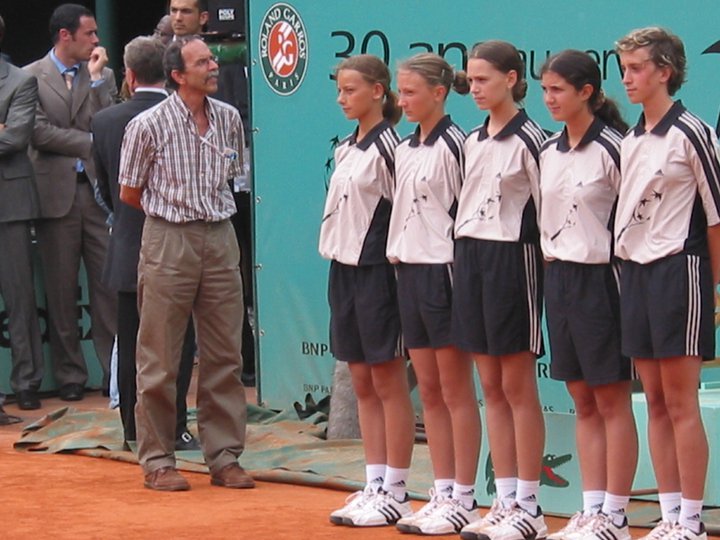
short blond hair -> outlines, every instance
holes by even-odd
[[[652,62],[661,68],[667,67],[671,68],[671,75],[668,81],[668,93],[672,96],[679,90],[686,79],[686,69],[687,61],[683,42],[678,36],[661,27],[645,27],[647,28],[635,29],[617,41],[615,45],[616,51],[620,53],[633,51],[644,47],[648,48]]]

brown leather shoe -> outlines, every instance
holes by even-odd
[[[190,485],[187,481],[175,468],[168,466],[156,470],[146,475],[144,485],[147,488],[160,491],[186,491],[190,489]]]
[[[232,463],[220,469],[217,473],[211,475],[211,484],[214,485],[223,487],[239,489],[254,488],[255,484],[254,481],[238,463]]]

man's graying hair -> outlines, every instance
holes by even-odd
[[[160,40],[149,36],[139,36],[130,41],[124,48],[124,54],[123,58],[125,67],[133,71],[139,83],[148,84],[155,84],[161,82],[165,79],[165,74],[163,64],[163,56],[165,52],[165,47]]]

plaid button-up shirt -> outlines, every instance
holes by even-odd
[[[243,130],[240,115],[234,108],[211,98],[206,99],[206,110],[210,125],[205,135],[200,135],[191,113],[178,94],[174,93],[169,98],[133,119],[127,126],[122,145],[119,178],[121,184],[133,188],[143,188],[141,203],[146,215],[161,218],[172,223],[185,223],[195,221],[217,222],[228,218],[237,211],[228,181],[242,174]]]

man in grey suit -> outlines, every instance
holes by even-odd
[[[127,86],[132,96],[130,100],[100,111],[92,119],[92,130],[94,137],[93,152],[96,168],[98,189],[104,202],[113,212],[113,224],[108,254],[103,273],[103,282],[118,293],[117,331],[118,349],[118,384],[120,396],[120,413],[126,442],[136,440],[135,410],[136,398],[136,346],[139,323],[137,288],[137,273],[142,232],[145,216],[144,212],[122,202],[119,197],[118,173],[121,153],[121,145],[126,125],[134,117],[164,100],[167,96],[163,63],[164,45],[160,39],[142,36],[134,39],[125,46],[124,59]],[[199,445],[187,427],[187,409],[186,400],[192,374],[194,355],[194,332],[186,334],[178,375],[176,403],[176,450],[198,450]]]
[[[35,77],[10,64],[0,56],[0,244],[2,251],[0,258],[0,288],[8,317],[12,359],[11,387],[16,395],[19,408],[27,410],[40,408],[41,404],[36,393],[42,381],[43,373],[43,361],[41,340],[34,289],[30,228],[30,220],[36,218],[39,212],[38,197],[31,163],[27,155],[27,149],[33,130],[38,93]],[[0,46],[5,32],[5,24],[0,16]]]
[[[39,102],[30,153],[35,169],[40,200],[41,218],[36,227],[44,273],[49,315],[49,330],[53,369],[62,400],[73,401],[82,399],[87,376],[87,369],[80,347],[78,327],[78,274],[81,256],[85,265],[89,288],[92,340],[103,370],[105,390],[107,386],[110,359],[116,324],[116,296],[100,282],[109,238],[105,214],[94,199],[95,168],[91,159],[92,143],[90,124],[93,114],[115,102],[117,90],[113,73],[106,67],[107,57],[105,50],[98,46],[97,25],[91,11],[77,4],[64,4],[55,9],[50,20],[50,31],[54,46],[46,56],[24,68],[38,79]]]

